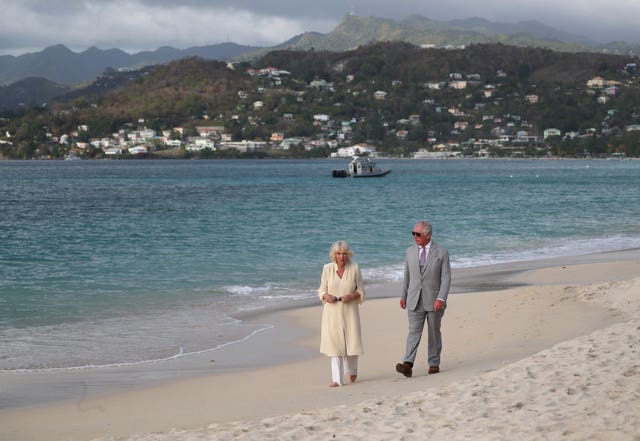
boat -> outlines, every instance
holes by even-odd
[[[335,178],[346,178],[350,177],[354,178],[377,177],[382,177],[390,173],[391,169],[383,169],[377,168],[375,162],[369,158],[361,158],[355,155],[349,164],[348,169],[336,169],[332,170],[332,176]]]

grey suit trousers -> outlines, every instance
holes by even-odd
[[[409,331],[406,344],[406,352],[404,357],[404,361],[414,364],[418,347],[420,343],[424,328],[425,321],[427,322],[428,334],[428,366],[440,366],[440,355],[442,350],[441,327],[441,321],[444,314],[444,310],[436,311],[425,311],[422,302],[422,294],[414,311],[408,310],[408,315]]]

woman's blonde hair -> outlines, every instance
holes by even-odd
[[[347,253],[348,259],[347,257],[347,262],[350,262],[354,254],[349,245],[346,241],[342,240],[337,240],[339,241],[334,242],[329,252],[329,256],[333,262],[336,262],[336,253],[340,250]]]

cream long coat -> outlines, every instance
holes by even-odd
[[[360,298],[346,304],[341,302],[327,303],[323,301],[323,305],[320,352],[328,356],[363,355],[359,309],[359,305],[364,302],[365,294],[364,287],[359,265],[353,262],[347,263],[342,279],[337,274],[338,265],[333,262],[324,265],[321,278],[321,283],[317,293],[322,301],[323,294],[329,294],[337,297],[341,297],[356,292],[360,293]]]

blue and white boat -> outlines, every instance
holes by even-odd
[[[332,170],[332,176],[335,178],[346,178],[350,177],[354,178],[375,177],[384,177],[392,171],[389,169],[383,169],[377,168],[375,162],[371,159],[367,157],[365,158],[361,158],[357,156],[354,156],[346,170],[342,169],[336,169]]]

